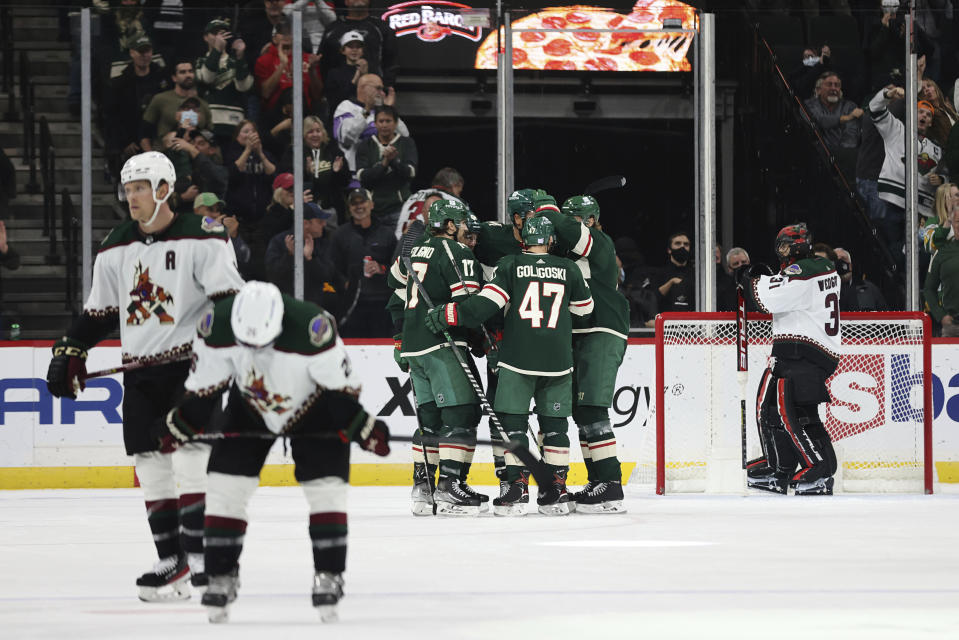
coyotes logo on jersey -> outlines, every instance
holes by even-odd
[[[174,317],[167,312],[167,308],[174,304],[173,296],[162,287],[156,285],[150,278],[149,267],[144,268],[139,261],[136,266],[134,278],[134,287],[129,293],[131,301],[127,308],[128,315],[126,325],[141,325],[154,314],[161,324],[171,324],[175,322]]]
[[[252,368],[247,376],[247,382],[242,388],[242,392],[247,401],[261,413],[270,413],[283,414],[291,408],[289,404],[291,397],[273,393],[266,388],[263,375],[258,376],[256,370]]]

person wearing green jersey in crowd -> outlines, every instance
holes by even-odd
[[[428,307],[402,259],[398,258],[390,270],[388,280],[393,289],[405,289],[405,306],[400,356],[407,361],[418,408],[418,420],[429,467],[414,482],[412,511],[417,515],[429,514],[432,498],[440,515],[478,515],[481,509],[488,509],[488,496],[476,493],[465,481],[475,447],[476,431],[481,415],[478,398],[445,339],[435,335],[424,326]],[[433,304],[440,305],[480,290],[479,267],[472,252],[456,238],[466,231],[470,211],[462,202],[439,200],[430,205],[428,216],[429,235],[414,245],[410,252],[410,265]],[[466,330],[458,329],[452,332],[453,343],[466,361],[472,362],[467,350],[468,338]],[[435,494],[430,497],[428,474],[432,474],[438,463],[439,471]],[[453,260],[463,276],[462,281],[454,268]],[[438,452],[429,446],[438,441]]]
[[[505,321],[499,359],[500,379],[493,406],[510,439],[528,446],[528,410],[533,399],[542,437],[543,459],[553,474],[553,485],[539,488],[538,512],[548,515],[567,515],[571,510],[566,484],[570,444],[567,419],[572,414],[573,398],[572,316],[585,316],[591,313],[594,302],[581,272],[571,260],[548,254],[554,238],[552,222],[545,218],[530,218],[524,223],[522,239],[526,248],[522,254],[503,257],[497,264],[494,276],[477,296],[437,307],[427,315],[426,325],[437,334],[454,327],[474,327],[505,308]],[[499,515],[524,515],[528,498],[529,472],[515,456],[507,452],[507,484],[499,497],[494,500],[494,514]]]
[[[573,259],[580,268],[591,290],[595,305],[594,312],[587,318],[576,318],[573,326],[574,396],[573,418],[578,427],[581,447],[588,474],[588,482],[581,491],[571,494],[578,511],[585,513],[625,513],[621,480],[621,469],[616,450],[616,441],[609,415],[615,390],[616,374],[625,354],[629,323],[628,303],[617,287],[618,270],[613,240],[601,230],[599,205],[592,196],[574,196],[567,199],[560,210],[554,198],[543,191],[537,191],[533,199],[537,215],[545,217],[553,223],[558,239],[556,252]]]

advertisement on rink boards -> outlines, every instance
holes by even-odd
[[[46,389],[45,376],[51,355],[48,343],[5,343],[0,346],[0,468],[131,466],[122,446],[122,384],[120,375],[91,380],[76,400],[54,398]],[[620,459],[625,463],[649,459],[655,427],[653,382],[655,377],[654,345],[649,341],[629,345],[619,374],[611,415],[619,443]],[[355,370],[363,381],[361,401],[366,408],[385,420],[394,434],[412,435],[416,427],[413,396],[409,376],[395,367],[391,344],[352,344],[347,346]],[[959,462],[959,344],[933,344],[934,460]],[[879,402],[868,399],[869,389],[896,388],[914,408],[921,388],[920,363],[913,363],[908,367],[891,370],[891,375],[905,376],[899,381],[857,379],[854,384],[831,388],[836,400],[842,403],[843,419],[861,423],[874,421],[876,412],[888,413],[887,420],[896,420],[882,393],[876,392]],[[382,459],[353,447],[354,464],[386,463],[407,464],[413,460],[409,444],[396,444],[390,457]],[[120,346],[99,346],[91,350],[86,367],[91,371],[118,365],[120,358]],[[278,445],[268,460],[269,464],[290,463]],[[477,447],[476,462],[491,462],[489,447]],[[572,461],[581,461],[571,421]],[[480,424],[479,438],[488,437],[486,418]],[[738,419],[729,429],[739,432]]]

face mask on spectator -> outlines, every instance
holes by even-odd
[[[198,113],[191,109],[182,112],[181,117],[181,125],[186,126],[191,126],[196,127],[198,124]]]
[[[815,57],[811,56],[803,59],[803,64],[808,67],[812,67],[820,63],[821,57]]]

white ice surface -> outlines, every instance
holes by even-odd
[[[0,491],[0,638],[103,639],[336,639],[502,639],[713,638],[894,639],[959,638],[959,495],[807,498],[771,496],[628,496],[628,515],[455,519],[415,518],[408,513],[408,488],[351,488],[349,517],[350,539],[346,591],[337,625],[321,624],[310,604],[311,560],[304,499],[298,488],[260,488],[253,500],[241,569],[242,586],[228,625],[209,625],[197,599],[165,606],[138,602],[133,579],[154,562],[140,490]]]

